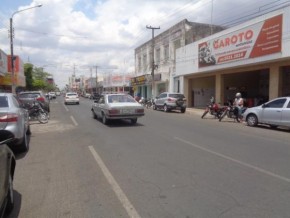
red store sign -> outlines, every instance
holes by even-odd
[[[199,51],[198,55],[199,59],[199,67],[204,67],[216,65],[230,62],[244,59],[253,58],[276,53],[281,52],[282,36],[282,24],[283,16],[282,14],[239,30],[217,38],[198,44]]]

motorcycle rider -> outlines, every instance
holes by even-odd
[[[240,92],[238,92],[237,94],[236,92],[236,97],[233,104],[238,110],[238,117],[241,118],[242,110],[244,106],[244,101]]]

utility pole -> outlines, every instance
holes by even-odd
[[[154,63],[154,30],[156,29],[160,29],[160,27],[156,27],[148,26],[147,24],[146,28],[149,29],[153,30],[152,31],[152,67],[151,71],[152,81],[152,97],[155,97],[154,79],[155,61]]]
[[[14,65],[14,61],[13,44],[14,31],[13,28],[13,18],[12,20],[13,14],[12,17],[10,19],[10,43],[11,59],[11,91],[14,95],[16,90],[15,85],[15,78]]]

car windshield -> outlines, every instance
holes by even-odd
[[[65,95],[70,96],[77,97],[77,94],[73,93],[69,93]]]
[[[128,95],[109,95],[108,98],[108,102],[111,103],[124,103],[135,102],[134,98],[132,96]]]
[[[169,97],[174,98],[184,98],[186,97],[182,94],[169,94]]]
[[[36,98],[40,96],[40,94],[36,93],[23,93],[18,95],[20,96],[18,97],[23,98]]]
[[[3,108],[8,107],[8,97],[6,96],[0,96],[0,108]]]

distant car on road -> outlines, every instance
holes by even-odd
[[[0,93],[0,130],[2,130],[2,135],[4,134],[14,139],[10,142],[8,144],[13,151],[27,151],[29,148],[29,142],[28,138],[31,133],[30,131],[29,118],[28,112],[22,105],[17,97],[11,93]]]
[[[56,97],[56,92],[49,92],[48,94],[50,99],[55,99]]]
[[[91,96],[91,94],[89,93],[85,93],[85,97],[84,95],[85,98],[90,98]]]
[[[36,101],[40,102],[43,106],[45,111],[46,110],[49,114],[50,110],[50,102],[43,93],[42,91],[23,91],[25,92],[20,92],[18,95],[18,97],[22,104],[31,104]]]
[[[180,110],[181,113],[185,113],[186,109],[186,99],[184,95],[180,93],[175,93],[166,92],[162,93],[154,99],[153,108],[155,110],[159,109],[163,109],[166,112],[168,112],[172,110]]]
[[[73,92],[67,92],[65,95],[64,99],[64,103],[65,105],[68,104],[79,104],[79,97],[77,93]]]
[[[92,93],[90,97],[90,99],[93,99],[98,101],[101,96],[99,93]]]
[[[144,107],[142,106],[137,102],[135,100],[132,96],[125,94],[121,93],[123,94],[107,94],[101,95],[99,101],[95,100],[93,105],[91,109],[93,117],[96,119],[100,118],[104,124],[108,124],[109,121],[112,120],[128,119],[130,120],[132,124],[136,124],[138,118],[144,116]]]
[[[0,217],[3,217],[4,213],[9,214],[12,210],[14,206],[14,199],[13,182],[16,163],[16,160],[14,154],[7,145],[8,141],[12,139],[13,138],[9,138],[13,135],[7,135],[7,131],[0,130],[0,184]]]
[[[279,126],[289,127],[290,129],[290,97],[279,97],[265,103],[259,106],[249,108],[244,112],[243,117],[246,121],[249,126],[255,126],[259,124],[266,124],[270,126],[271,128],[275,128]]]

